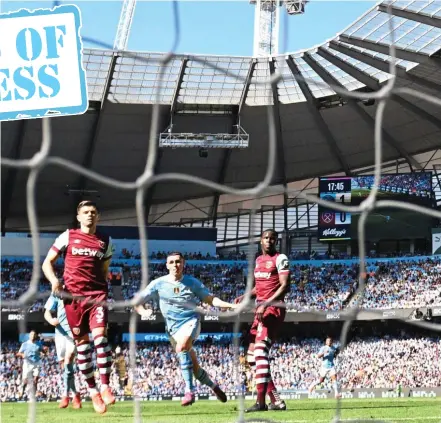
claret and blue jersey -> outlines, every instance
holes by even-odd
[[[190,275],[184,275],[180,281],[173,281],[170,275],[166,275],[152,281],[145,289],[140,292],[140,297],[146,302],[150,300],[159,299],[159,306],[166,322],[166,327],[169,334],[173,336],[184,324],[193,319],[200,319],[200,315],[195,309],[206,297],[211,295],[209,291],[202,282]]]

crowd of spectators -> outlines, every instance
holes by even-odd
[[[288,255],[289,261],[320,260],[338,260],[357,259],[357,257],[342,251],[320,252],[313,249],[311,251],[301,250],[292,250]],[[185,253],[186,260],[226,261],[231,260],[240,261],[244,261],[248,260],[247,253],[244,251],[239,252],[228,251],[224,252],[218,252],[216,255],[198,253]],[[369,251],[366,256],[369,258],[384,258],[403,257],[420,256],[428,254],[424,251],[416,251],[412,253],[403,251],[389,252],[383,252]],[[142,258],[139,253],[124,248],[115,254],[113,259],[118,260],[132,259],[139,260]],[[149,257],[150,260],[165,260],[170,252],[158,251],[150,254]],[[255,253],[256,258],[259,253]]]
[[[337,357],[336,364],[340,389],[366,388],[383,388],[394,389],[398,386],[407,387],[441,387],[441,338],[419,337],[405,335],[400,337],[384,337],[354,338]],[[139,343],[137,346],[135,379],[130,368],[128,345],[113,346],[113,351],[119,350],[112,368],[111,385],[118,395],[135,395],[142,397],[157,395],[180,395],[185,390],[176,356],[168,343]],[[292,338],[273,345],[271,352],[271,372],[280,391],[306,391],[311,382],[318,379],[321,360],[316,356],[324,340],[313,338],[300,339]],[[202,367],[206,369],[212,379],[217,381],[226,392],[232,393],[240,391],[254,392],[254,385],[252,372],[245,361],[242,347],[237,361],[235,356],[233,346],[225,343],[217,344],[196,342],[196,347]],[[25,399],[21,378],[22,361],[14,355],[19,349],[18,342],[3,342],[1,346],[0,365],[0,401]],[[63,384],[61,367],[56,363],[55,345],[51,344],[47,354],[43,359],[37,391],[40,399],[47,400],[59,398]],[[82,375],[76,373],[76,385],[83,397],[87,396],[86,385]],[[196,383],[196,389],[198,394],[210,394],[209,388]],[[330,381],[326,379],[321,388],[331,389]]]
[[[379,191],[413,193],[411,194],[422,196],[429,196],[432,189],[432,187],[430,175],[415,173],[409,174],[391,175],[385,174],[381,176],[379,184]],[[362,188],[371,190],[374,185],[374,176],[359,176],[352,179],[352,189]]]
[[[441,305],[441,259],[435,257],[416,260],[398,260],[371,262],[368,266],[367,280],[363,300],[354,293],[358,285],[359,267],[357,263],[346,262],[336,263],[317,263],[313,261],[307,264],[291,262],[291,285],[286,297],[289,307],[301,311],[337,311],[347,307],[359,306],[366,309],[414,308]],[[198,278],[216,295],[227,301],[231,301],[243,293],[246,286],[248,263],[244,261],[233,261],[229,263],[209,263],[203,261],[199,263],[187,264],[185,272]],[[32,271],[32,263],[28,261],[7,262],[2,260],[2,283],[1,300],[15,300],[28,289]],[[121,297],[130,300],[139,289],[141,281],[141,265],[137,264],[123,265],[121,272]],[[167,273],[165,263],[150,263],[149,270],[150,280]],[[39,292],[49,296],[50,285],[43,278],[39,284]],[[39,299],[30,307],[29,312],[42,311],[45,299]],[[109,302],[114,301],[113,288],[109,282]],[[61,267],[57,270],[61,276]]]
[[[421,260],[417,262],[405,262],[401,261],[381,263],[371,267],[371,271],[368,275],[363,300],[361,301],[359,296],[355,295],[350,300],[349,307],[361,306],[366,309],[412,308],[437,306],[441,304],[441,263],[440,259],[435,259],[431,260]]]

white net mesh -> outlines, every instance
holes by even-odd
[[[358,243],[360,266],[359,284],[354,295],[360,298],[356,306],[347,310],[347,317],[340,335],[341,350],[345,349],[349,331],[360,310],[364,298],[366,270],[365,225],[369,214],[374,210],[384,208],[404,209],[441,219],[441,211],[403,202],[376,199],[381,175],[383,136],[382,131],[384,112],[388,99],[394,94],[405,94],[441,106],[441,99],[416,90],[396,87],[397,63],[394,44],[394,17],[382,18],[381,25],[389,25],[389,72],[391,76],[383,87],[375,92],[367,93],[348,91],[340,85],[327,84],[321,80],[304,78],[299,74],[295,75],[297,82],[302,81],[313,84],[319,89],[326,91],[332,90],[343,97],[355,99],[376,100],[375,131],[374,137],[375,151],[375,183],[368,197],[358,206],[351,206],[325,201],[315,196],[291,191],[280,187],[270,186],[276,167],[276,155],[277,147],[275,118],[273,105],[268,106],[268,139],[269,144],[267,169],[264,179],[253,188],[241,190],[233,188],[193,176],[176,173],[155,174],[154,169],[158,154],[159,113],[164,87],[167,83],[166,67],[176,58],[175,51],[180,38],[180,19],[177,2],[173,2],[173,10],[175,32],[174,43],[169,53],[160,59],[159,83],[155,85],[155,96],[149,138],[148,156],[144,171],[134,182],[125,182],[107,177],[62,158],[50,156],[52,140],[50,118],[42,118],[42,130],[43,136],[40,150],[30,160],[14,160],[2,157],[1,165],[10,168],[26,168],[30,170],[26,188],[27,204],[27,213],[33,248],[33,271],[28,291],[15,301],[2,301],[5,307],[25,308],[39,298],[44,298],[48,295],[39,293],[38,287],[41,276],[40,259],[42,252],[39,245],[39,227],[36,209],[36,193],[39,174],[48,165],[62,167],[98,183],[121,190],[133,191],[136,197],[136,210],[139,229],[139,238],[141,254],[141,290],[149,284],[149,266],[144,201],[146,190],[155,183],[170,181],[178,181],[201,185],[219,193],[258,198],[266,195],[283,194],[293,194],[331,209],[352,213],[360,213],[358,224]],[[235,317],[234,333],[239,333],[242,311],[248,307],[251,301],[250,292],[253,286],[254,252],[250,249],[248,253],[248,275],[245,298],[240,308],[232,312],[199,311],[211,315],[227,315]],[[134,378],[136,378],[136,342],[134,336],[137,332],[138,314],[132,313],[130,319],[130,366]],[[276,70],[272,77],[252,82],[264,90],[268,90],[270,86],[274,88],[292,78],[281,70]],[[245,73],[239,75],[210,62],[195,56],[188,58],[194,62],[209,66],[219,74],[245,83]],[[244,397],[238,394],[238,410],[237,421],[272,422],[273,420],[256,417],[244,418]],[[237,393],[241,391],[240,387],[239,356],[239,337],[234,337],[235,360],[237,365],[233,375],[236,381]],[[406,323],[426,328],[435,331],[441,331],[441,325],[422,321],[406,321]],[[134,396],[134,421],[138,423],[142,421],[140,399]],[[112,309],[122,309],[135,305],[135,300],[112,302]],[[28,423],[34,423],[36,416],[36,402],[29,402]],[[113,49],[108,44],[82,36],[84,40],[97,46]],[[334,421],[340,421],[341,413],[341,401],[337,399]],[[255,218],[257,207],[257,201],[251,209],[250,218],[256,230]],[[124,56],[143,61],[143,56],[125,52]],[[20,333],[26,333],[26,318],[19,323]],[[249,243],[253,243],[255,230],[250,230]],[[354,421],[361,423],[365,421],[376,422],[366,417]],[[327,312],[311,311],[319,316]],[[373,310],[372,313],[381,316],[382,312]]]

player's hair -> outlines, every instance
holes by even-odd
[[[185,259],[182,253],[178,251],[174,252],[172,252],[167,254],[167,260],[168,258],[168,257],[176,255],[180,257],[181,259],[185,260]]]
[[[99,212],[97,205],[94,201],[88,200],[84,200],[79,203],[77,207],[77,214],[80,212],[81,208],[88,206],[91,206],[96,208],[97,212]]]
[[[276,230],[272,229],[268,229],[264,230],[261,234],[261,236],[262,238],[264,234],[268,232],[269,232],[275,235],[276,238],[278,238],[278,232]]]

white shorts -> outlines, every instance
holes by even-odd
[[[193,342],[196,341],[200,334],[201,326],[199,319],[192,319],[183,325],[173,336],[171,334],[169,337],[171,344],[175,349],[176,344],[180,342],[184,339],[188,337],[192,338]]]
[[[321,368],[320,371],[320,378],[324,378],[327,376],[331,377],[336,376],[336,372],[335,367],[331,367],[333,368]]]
[[[68,355],[72,353],[76,353],[76,347],[73,339],[67,336],[65,336],[57,332],[55,334],[55,343],[58,360],[59,361],[64,361],[64,360],[67,354]]]
[[[25,361],[23,364],[22,375],[22,380],[23,382],[27,382],[29,380],[39,376],[39,372],[40,368],[39,364],[37,364],[29,363]]]

